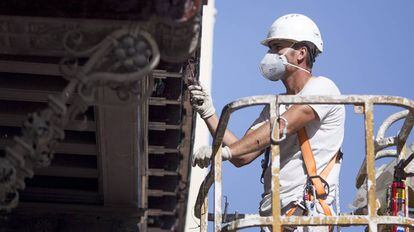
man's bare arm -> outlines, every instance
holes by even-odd
[[[270,128],[269,121],[257,129],[248,133],[241,139],[234,143],[229,146],[232,154],[232,159],[230,160],[235,166],[240,167],[247,164],[251,162],[259,156],[264,149],[270,145]],[[319,120],[319,119],[315,111],[308,105],[292,105],[282,116],[287,119],[288,123],[287,132],[287,136],[297,132],[301,128],[305,126],[308,123],[314,120]],[[279,124],[279,130],[281,133],[286,125],[282,119]]]
[[[214,137],[215,133],[216,133],[219,121],[218,116],[215,114],[212,115],[212,116],[205,119],[204,120],[212,136]],[[238,141],[239,140],[231,131],[226,129],[225,136],[224,134],[223,141],[224,145],[228,146]]]

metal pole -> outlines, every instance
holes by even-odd
[[[271,169],[272,177],[271,175],[272,185],[271,184],[272,192],[272,214],[273,220],[272,227],[272,231],[277,232],[282,232],[280,212],[281,213],[280,205],[279,184],[280,160],[280,150],[279,143],[275,143],[274,141],[271,141]],[[275,118],[279,116],[276,112],[278,112],[279,106],[278,101],[278,95],[275,99],[270,105],[270,126],[271,128],[270,133],[270,138],[272,138],[272,133],[276,139],[279,140],[279,123]]]
[[[215,210],[214,215],[214,231],[216,232],[221,232],[222,216],[222,175],[221,177],[222,171],[222,158],[221,153],[222,149],[222,145],[220,145],[219,149],[218,149],[216,154],[214,156],[214,207]]]
[[[200,226],[200,232],[207,232],[208,222],[208,191],[206,195],[206,196],[203,202],[201,209]]]
[[[365,126],[366,160],[367,177],[368,177],[367,183],[368,195],[368,216],[370,219],[377,216],[376,190],[375,169],[375,157],[374,134],[374,128],[373,105],[371,101],[366,101],[364,105]],[[370,232],[377,232],[377,224],[372,220],[370,220],[368,226]]]

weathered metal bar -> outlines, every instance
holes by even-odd
[[[366,161],[367,183],[368,197],[368,216],[372,217],[377,215],[376,190],[375,185],[376,187],[375,170],[375,157],[374,134],[374,127],[373,106],[372,102],[368,101],[364,104],[365,126],[365,131]],[[373,232],[377,230],[377,226],[374,222],[370,222],[369,227],[369,231]]]
[[[279,180],[280,166],[280,150],[279,143],[271,140],[271,178],[272,200],[272,214],[273,220],[272,227],[272,231],[277,232],[283,231],[282,230],[280,218],[281,211],[280,200]],[[276,138],[277,142],[280,138],[279,129],[279,124],[277,119],[279,112],[278,95],[276,98],[270,105],[270,116],[269,114],[270,121],[270,138]]]
[[[396,145],[398,142],[398,136],[389,137],[385,138],[385,133],[389,127],[399,120],[405,118],[409,114],[410,110],[404,110],[393,114],[384,120],[382,124],[379,128],[375,140],[375,146],[376,160],[386,157],[397,157],[398,155],[397,150],[382,150],[388,147]],[[356,187],[358,188],[362,185],[365,180],[367,175],[366,170],[366,160],[365,158],[358,173],[356,179]],[[409,134],[403,128],[404,134]]]
[[[299,217],[301,216],[282,217],[282,221],[283,225],[368,225],[373,224],[377,225],[379,224],[383,225],[387,224],[389,225],[398,224],[413,225],[414,221],[413,218],[393,216],[378,216],[358,215],[346,215],[344,216],[315,216],[311,217],[307,216]],[[370,228],[376,231],[376,226],[375,228]]]
[[[222,218],[222,206],[222,180],[221,176],[222,172],[222,158],[221,153],[222,149],[220,144],[220,148],[217,151],[214,156],[214,207],[215,211],[214,230],[216,232],[220,232],[221,230]]]
[[[271,226],[273,223],[273,216],[263,217],[262,217],[257,214],[245,214],[245,217],[242,219],[238,219],[231,222],[227,223],[223,226],[223,231],[236,231],[240,229],[243,229],[251,227],[266,226]]]
[[[372,223],[382,225],[414,225],[414,219],[395,216],[378,216],[370,217],[366,215],[347,215],[343,216],[288,216],[290,217],[282,216],[280,219],[282,224],[285,225],[297,226],[302,225],[316,226],[323,225],[367,225]],[[245,214],[245,218],[236,220],[225,224],[222,229],[229,231],[247,228],[273,224],[273,220],[272,216],[262,217],[256,214],[246,215]]]
[[[210,177],[214,177],[215,190],[214,191],[215,221],[214,226],[216,231],[221,231],[221,174],[221,148],[223,139],[227,126],[231,111],[226,107],[224,107],[221,114],[217,131],[213,139],[212,159],[214,163],[204,182],[200,187],[199,193],[197,198],[197,202],[200,202],[203,198],[205,199],[201,210],[205,209],[205,218],[201,217],[201,231],[207,231],[208,215],[208,191],[213,183]],[[219,205],[219,209],[216,208],[217,204]],[[194,212],[196,216],[199,212]],[[220,185],[218,188],[215,186]],[[220,161],[217,160],[220,159]],[[218,172],[215,171],[218,170]],[[202,222],[205,221],[205,223]]]
[[[373,129],[373,105],[375,104],[399,106],[410,110],[414,110],[414,101],[401,97],[370,95],[352,95],[330,96],[290,96],[288,95],[278,96],[276,100],[275,95],[264,95],[239,99],[226,105],[223,109],[219,123],[218,129],[214,137],[213,146],[213,154],[220,156],[220,160],[215,159],[215,164],[220,162],[220,169],[216,169],[216,165],[213,165],[209,174],[205,180],[205,184],[200,189],[199,198],[204,196],[207,201],[207,195],[202,192],[208,191],[213,182],[212,180],[216,175],[220,177],[219,182],[221,186],[221,155],[219,152],[228,122],[231,113],[239,109],[256,105],[275,105],[277,108],[279,104],[335,104],[364,105],[366,136],[366,155],[367,163],[366,167],[368,175],[368,200],[369,214],[365,216],[358,216],[350,215],[325,217],[327,216],[309,217],[280,217],[279,181],[278,183],[279,168],[279,147],[276,143],[271,145],[272,151],[272,206],[274,210],[272,212],[272,217],[261,217],[257,215],[246,216],[246,218],[236,220],[225,225],[225,230],[233,230],[262,225],[272,225],[274,231],[280,231],[282,225],[368,225],[371,232],[377,231],[377,225],[389,224],[414,225],[414,219],[406,217],[377,216],[376,212],[375,175],[375,149]],[[219,210],[215,211],[215,218],[219,218],[221,224],[221,205],[220,203]],[[221,231],[217,227],[219,222],[215,219],[215,231]],[[413,126],[406,119],[405,126],[408,128]],[[271,118],[275,117],[274,112],[277,110],[271,110]],[[409,134],[411,129],[399,134],[405,135],[405,133]],[[202,226],[202,231],[207,231],[207,228]],[[274,122],[270,124],[273,129],[273,125],[278,122]],[[222,192],[220,187],[217,192]],[[215,175],[214,171],[220,171]],[[204,209],[207,204],[203,204]],[[278,137],[280,133],[276,133]],[[214,195],[217,197],[222,195]]]
[[[412,129],[414,125],[414,111],[411,109],[408,114],[400,131],[397,138],[397,154],[400,154]]]
[[[206,196],[204,200],[201,208],[200,225],[200,232],[207,232],[208,224],[208,197]],[[205,195],[208,195],[208,191],[207,194]]]
[[[210,171],[202,183],[199,188],[199,192],[196,200],[196,204],[194,210],[194,215],[198,218],[202,217],[201,216],[203,204],[204,204],[205,200],[208,196],[208,192],[210,188],[214,182],[214,177],[212,172]]]
[[[216,133],[215,134],[213,140],[213,154],[215,154],[218,150],[221,147],[225,132],[226,131],[230,116],[230,114],[236,110],[228,105],[226,105],[222,110],[219,122]]]
[[[355,179],[355,186],[357,189],[361,187],[365,180],[367,175],[366,170],[366,157],[365,157],[359,170],[357,175]]]
[[[389,105],[400,106],[406,108],[414,108],[414,101],[406,98],[393,96],[373,95],[348,95],[326,96],[300,96],[288,95],[280,96],[279,103],[302,104],[353,104],[358,103],[363,104],[367,101],[369,101],[373,104],[384,105]]]
[[[378,141],[385,138],[385,132],[396,122],[404,118],[409,114],[409,110],[402,110],[404,111],[400,111],[391,115],[384,120],[382,124],[379,128],[377,133],[376,140]],[[382,146],[378,147],[381,148]],[[376,148],[377,150],[377,147]]]
[[[237,211],[234,213],[227,213],[225,216],[223,213],[222,221],[233,221],[237,219],[241,219],[245,217],[246,214],[240,213],[240,215]],[[214,221],[214,215],[213,213],[209,213],[208,216],[208,221]],[[224,225],[224,222],[223,223]]]
[[[306,96],[284,95],[280,95],[279,98],[279,104],[341,104],[348,105],[363,104],[369,100],[372,104],[385,105],[391,105],[398,106],[409,109],[414,109],[414,101],[406,98],[393,96],[371,95],[358,95],[318,96]],[[233,111],[249,106],[257,105],[270,104],[271,100],[276,96],[274,95],[259,95],[261,96],[256,96],[241,98],[230,103],[225,106],[229,108]]]

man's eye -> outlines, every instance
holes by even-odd
[[[277,51],[279,48],[279,46],[270,46],[270,50]]]
[[[277,45],[273,45],[272,47],[271,45],[271,50],[276,51],[280,50],[281,48],[281,46]]]

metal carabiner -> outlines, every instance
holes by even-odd
[[[276,117],[274,122],[273,125],[271,136],[271,138],[272,142],[277,143],[278,143],[286,139],[287,133],[288,122],[287,119],[282,116],[278,116],[280,117]],[[282,136],[278,139],[276,139],[275,131],[276,127],[275,129],[276,124],[279,125],[279,123],[276,123],[278,119],[279,120],[282,119],[284,121],[285,125],[285,126],[282,131]],[[278,132],[280,131],[278,130],[277,130]]]
[[[276,128],[276,124],[279,124],[275,122],[281,118],[279,110],[279,97],[280,96],[276,95],[275,106],[276,104],[276,116],[273,122],[273,124],[271,130],[271,142],[274,143],[278,143],[282,141],[286,138],[287,127],[285,125],[286,130],[283,130],[282,133],[282,137],[277,139],[279,132],[279,128]],[[287,123],[287,121],[284,117],[285,123]],[[275,133],[276,129],[277,129],[278,134]],[[269,119],[270,120],[271,120],[270,116]]]
[[[329,196],[330,191],[330,187],[328,182],[323,178],[319,175],[314,175],[316,176],[310,176],[308,177],[308,181],[313,187],[312,180],[313,179],[320,179],[322,183],[324,186],[323,185],[325,192],[325,194],[321,196],[319,196],[323,198],[327,197],[328,194]]]

